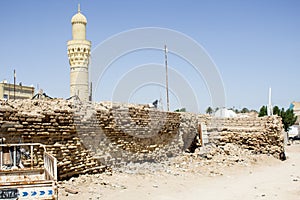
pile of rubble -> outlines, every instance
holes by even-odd
[[[236,144],[229,143],[221,147],[217,147],[216,145],[210,145],[203,148],[197,148],[194,153],[182,153],[182,154],[157,163],[149,162],[139,163],[135,163],[131,162],[113,171],[116,172],[130,174],[147,174],[164,173],[171,174],[176,176],[185,173],[189,173],[205,175],[221,175],[223,170],[231,166],[247,166],[251,164],[255,163],[259,160],[268,155],[260,155],[254,154],[249,150],[243,148]]]
[[[122,190],[127,189],[126,183],[120,181],[120,177],[135,176],[137,175],[141,177],[155,176],[159,176],[159,177],[168,175],[175,176],[185,176],[190,173],[193,176],[221,176],[228,168],[233,166],[238,167],[251,166],[262,160],[266,160],[266,155],[255,155],[250,151],[242,148],[238,145],[229,143],[220,148],[214,145],[207,146],[205,149],[198,148],[194,153],[185,153],[160,163],[152,163],[148,162],[140,163],[130,163],[125,167],[120,168],[112,173],[97,174],[91,175],[81,175],[77,178],[73,178],[59,182],[59,192],[61,196],[75,197],[75,195],[81,195],[85,193],[93,194],[101,199],[101,194],[99,194],[99,187],[102,190],[108,189],[109,190]],[[82,192],[83,187],[88,188]],[[159,186],[154,184],[153,187],[157,187]],[[97,193],[93,192],[97,191]]]
[[[221,173],[217,171],[219,171],[230,166],[238,165],[241,166],[247,166],[254,163],[262,156],[253,154],[253,152],[242,147],[236,144],[230,143],[228,143],[223,146],[219,146],[213,145],[207,146],[205,150],[199,150],[194,153],[195,160],[200,160],[204,163],[201,165],[209,166],[209,173]]]

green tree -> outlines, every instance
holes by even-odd
[[[241,111],[241,113],[249,113],[249,109],[245,108],[244,107]]]
[[[292,109],[289,109],[284,112],[284,108],[283,111],[281,114],[282,120],[284,127],[285,131],[288,131],[288,128],[292,125],[294,125],[297,119],[297,115],[296,117]]]
[[[213,109],[209,106],[206,110],[206,114],[212,114],[213,113]]]
[[[186,108],[180,108],[182,109],[178,109],[173,112],[186,112]]]
[[[267,107],[266,106],[262,106],[260,109],[259,114],[258,116],[261,117],[267,115]]]
[[[273,114],[280,116],[282,118],[282,122],[284,127],[284,130],[287,131],[290,126],[295,124],[295,123],[297,119],[297,115],[296,117],[292,109],[287,109],[286,112],[284,108],[280,109],[279,108],[278,106],[274,106],[273,109]],[[259,116],[260,117],[267,115],[267,108],[266,106],[262,106],[260,109]]]
[[[274,106],[273,109],[273,114],[280,116],[281,115],[281,111],[278,106]]]

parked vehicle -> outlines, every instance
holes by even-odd
[[[24,143],[22,144],[0,144],[0,199],[16,199],[20,200],[27,199],[34,199],[43,200],[56,199],[58,198],[57,179],[57,159],[47,152],[44,145],[37,143]]]
[[[298,125],[294,125],[290,127],[289,126],[288,134],[288,138],[291,140],[300,140],[300,126]]]

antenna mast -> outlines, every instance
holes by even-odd
[[[168,50],[166,44],[164,49],[165,51],[165,62],[166,76],[166,91],[167,105],[167,111],[169,111],[169,96],[168,81],[168,69],[167,56]]]
[[[16,98],[15,96],[16,92],[16,71],[14,68],[14,101]]]

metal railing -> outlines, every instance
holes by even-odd
[[[25,143],[23,144],[0,144],[0,169],[3,170],[3,168],[7,163],[3,162],[5,161],[4,158],[5,153],[9,155],[11,168],[18,168],[18,166],[20,163],[21,153],[23,153],[21,147],[25,147],[25,146],[29,147],[30,151],[29,153],[27,152],[25,153],[28,153],[28,157],[30,157],[30,167],[33,168],[34,164],[34,146],[41,146],[45,149],[46,148],[42,145],[38,143]]]
[[[26,160],[30,159],[30,168],[33,169],[34,167],[34,147],[36,146],[37,148],[42,147],[44,151],[44,165],[45,175],[46,180],[53,180],[57,181],[57,159],[52,155],[46,151],[46,146],[39,143],[22,143],[20,144],[0,144],[0,170],[13,169],[18,169],[19,167],[22,168],[21,158],[21,154],[25,155],[28,159]],[[29,148],[29,153],[28,151],[27,153],[23,147],[27,147],[28,150]],[[6,155],[6,159],[4,159],[4,155]],[[9,163],[7,163],[7,158],[9,161]]]
[[[44,152],[44,163],[45,175],[47,180],[53,180],[57,181],[57,159],[53,156],[47,152],[45,150]]]

